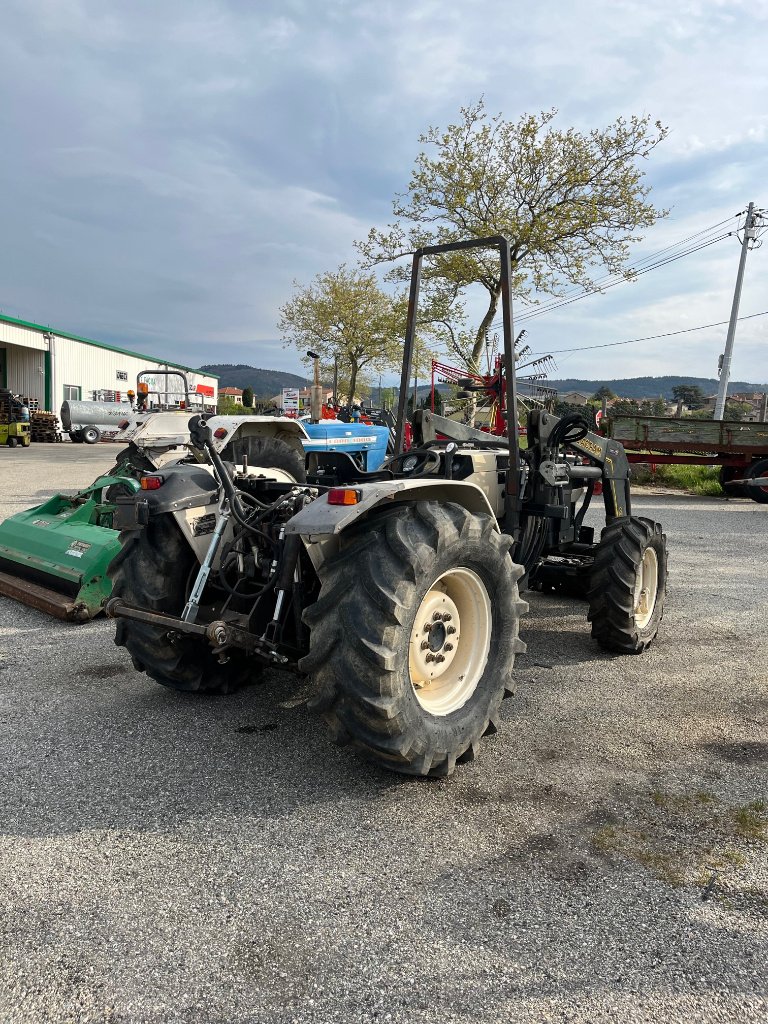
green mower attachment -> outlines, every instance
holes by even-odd
[[[57,494],[38,506],[10,517],[0,524],[0,593],[58,618],[74,621],[85,621],[101,613],[111,591],[111,582],[107,576],[107,567],[120,549],[119,534],[111,528],[114,504],[104,500],[104,491],[114,484],[133,492],[140,489],[139,481],[131,477],[119,475],[105,475],[75,495]]]

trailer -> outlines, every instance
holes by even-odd
[[[748,497],[759,503],[768,503],[768,487],[761,482],[768,474],[768,423],[655,417],[649,416],[608,416],[603,422],[606,435],[624,445],[629,463],[641,463],[720,466],[720,484],[726,494],[732,497]]]

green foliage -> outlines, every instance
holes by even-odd
[[[706,397],[700,386],[695,385],[678,385],[671,390],[675,401],[682,401],[689,409],[694,410],[702,408],[706,402]]]
[[[243,389],[242,399],[242,403],[245,408],[250,408],[253,406],[254,398],[254,394],[253,389],[249,386]]]
[[[696,465],[658,465],[655,474],[656,482],[666,487],[677,488],[701,495],[710,496],[721,496],[723,492],[719,480],[719,468]]]
[[[343,263],[338,270],[317,275],[309,286],[301,287],[296,283],[293,298],[280,309],[279,329],[284,336],[286,346],[292,345],[303,353],[310,349],[318,353],[323,374],[327,377],[333,373],[334,359],[338,362],[340,394],[349,396],[350,401],[355,397],[366,373],[386,371],[400,366],[405,309],[402,299],[395,299],[380,289],[374,275],[357,269],[349,270]]]
[[[617,397],[610,388],[604,385],[595,391],[591,400],[601,403],[603,399],[610,401]]]
[[[385,230],[372,229],[358,248],[368,266],[393,261],[421,246],[503,233],[510,239],[514,294],[528,298],[532,293],[559,294],[564,286],[596,287],[591,275],[596,270],[632,277],[624,268],[633,242],[665,212],[650,204],[640,165],[667,135],[667,129],[645,117],[620,118],[603,130],[556,129],[553,110],[507,122],[500,114],[489,118],[482,100],[461,109],[458,122],[443,129],[432,127],[418,140],[430,151],[419,153],[406,194],[397,196],[393,204],[394,222]],[[460,251],[425,260],[422,279],[426,302],[424,319],[437,336],[470,367],[479,367],[487,330],[496,316],[501,293],[497,254]],[[466,331],[462,292],[473,283],[482,286],[488,294],[488,308],[475,332]],[[400,265],[390,272],[391,279],[406,281],[410,268]]]

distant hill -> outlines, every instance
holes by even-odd
[[[268,398],[279,394],[283,388],[301,388],[307,386],[308,378],[285,372],[254,367],[247,364],[207,364],[200,367],[201,371],[218,374],[220,387],[234,387],[242,389],[250,385],[256,398]]]
[[[618,396],[630,399],[655,398],[661,396],[668,400],[673,400],[673,388],[680,386],[699,386],[706,395],[717,394],[719,383],[717,379],[688,376],[661,376],[659,377],[642,377],[618,379],[600,379],[596,380],[574,379],[546,380],[541,383],[562,393],[572,391],[577,391],[592,395],[601,387],[606,386]],[[740,381],[730,381],[727,393],[765,391],[768,385],[751,383]]]

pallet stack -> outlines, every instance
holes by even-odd
[[[11,422],[11,394],[7,391],[0,391],[0,424],[7,424]]]
[[[61,442],[62,438],[59,421],[56,415],[51,412],[34,409],[30,413],[31,440],[36,443],[39,442]]]

